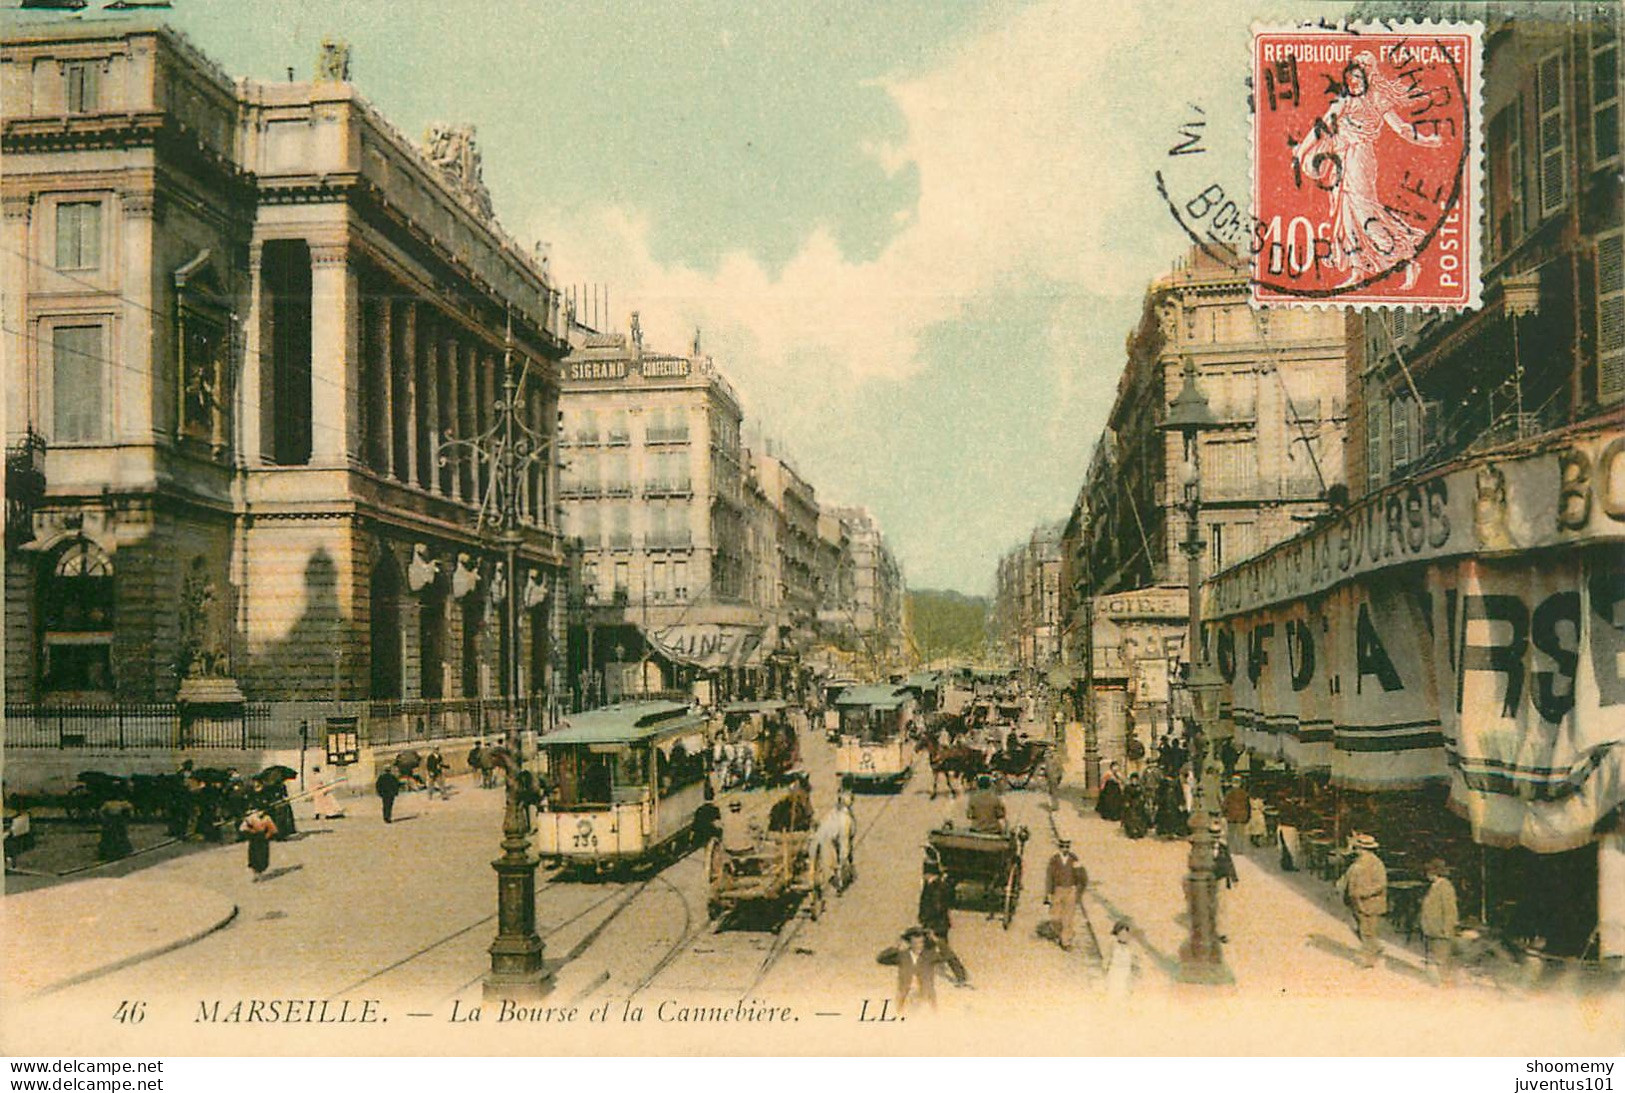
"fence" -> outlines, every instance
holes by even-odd
[[[189,748],[257,749],[265,747],[271,717],[269,704],[255,703],[244,705],[241,713],[228,716],[198,716],[173,703],[135,704],[56,704],[9,703],[5,705],[5,745],[15,749],[84,749],[107,750]]]
[[[483,699],[379,701],[370,703],[362,728],[364,741],[374,746],[389,745],[463,737],[500,736],[506,729],[509,705],[504,698]],[[543,696],[519,697],[516,708],[527,727],[536,728],[543,724],[547,704]]]

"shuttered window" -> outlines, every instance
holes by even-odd
[[[97,326],[56,327],[53,333],[53,364],[52,387],[54,439],[60,442],[80,442],[104,439],[106,431],[101,327]]]
[[[1599,15],[1599,22],[1593,27],[1591,40],[1592,160],[1595,168],[1619,161],[1621,147],[1620,80],[1617,14],[1606,16]]]
[[[94,202],[61,202],[56,209],[56,267],[61,270],[78,270],[99,268],[100,262],[101,221],[101,203]]]
[[[1617,229],[1598,237],[1596,262],[1598,395],[1600,403],[1613,403],[1625,398],[1625,232]]]
[[[1564,105],[1563,63],[1562,53],[1552,53],[1540,62],[1537,72],[1537,107],[1538,171],[1541,217],[1545,218],[1561,208],[1565,202],[1567,177]]]

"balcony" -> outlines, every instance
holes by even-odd
[[[692,548],[692,533],[686,529],[658,533],[652,533],[646,537],[645,542],[646,550],[686,550]]]
[[[615,551],[629,551],[633,549],[633,540],[630,532],[616,532],[610,534],[607,539],[607,549]]]
[[[630,480],[608,482],[604,488],[605,495],[611,497],[630,497],[634,495],[635,490]]]
[[[644,484],[643,495],[648,498],[661,497],[687,497],[692,495],[692,480],[686,477],[681,479],[664,479],[650,480]]]
[[[595,483],[568,483],[560,485],[559,496],[564,499],[587,499],[596,498],[602,495],[602,491],[599,485]]]
[[[610,447],[625,447],[631,445],[631,435],[629,430],[623,429],[611,429],[606,435],[605,444]]]
[[[690,436],[690,431],[686,426],[680,427],[672,427],[650,426],[645,431],[646,442],[651,445],[670,444],[685,444],[689,442]]]

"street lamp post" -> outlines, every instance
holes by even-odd
[[[1186,515],[1187,534],[1181,545],[1187,559],[1188,621],[1186,644],[1187,675],[1186,686],[1191,708],[1192,761],[1196,764],[1191,845],[1184,885],[1190,933],[1180,952],[1180,978],[1186,982],[1219,983],[1231,981],[1224,963],[1217,923],[1218,896],[1214,837],[1210,829],[1217,800],[1217,787],[1209,785],[1211,731],[1216,722],[1219,684],[1202,653],[1200,627],[1201,553],[1205,545],[1200,533],[1200,432],[1217,424],[1197,385],[1194,360],[1187,356],[1183,362],[1183,387],[1169,407],[1161,428],[1181,435],[1184,446],[1181,507]]]
[[[523,743],[518,695],[521,658],[518,598],[521,593],[518,574],[523,491],[533,465],[552,457],[553,440],[534,431],[523,421],[525,374],[515,375],[511,317],[505,337],[503,394],[493,405],[495,420],[487,430],[471,437],[455,437],[449,429],[438,451],[439,464],[446,465],[451,453],[460,451],[491,467],[490,486],[481,500],[479,527],[501,550],[503,561],[503,669],[506,677],[507,737],[505,752],[506,794],[500,857],[491,863],[498,876],[498,932],[490,947],[491,968],[483,987],[489,998],[534,999],[547,994],[553,984],[543,962],[544,947],[536,930],[535,901],[536,860],[530,853],[531,818],[521,779]]]

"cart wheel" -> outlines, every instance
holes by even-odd
[[[1020,890],[1020,876],[1021,870],[1020,861],[1012,863],[1009,869],[1005,886],[1002,927],[1007,930],[1013,919]]]

